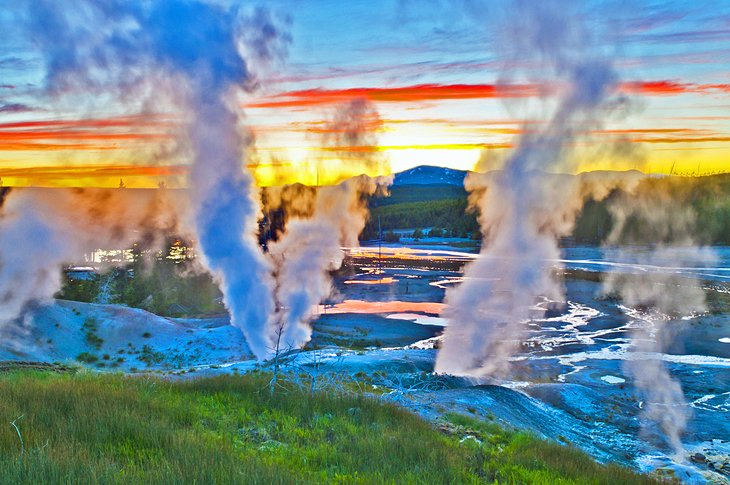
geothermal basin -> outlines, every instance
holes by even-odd
[[[292,369],[317,368],[317,372],[348,376],[372,387],[373,395],[395,401],[434,421],[446,412],[460,412],[528,430],[546,438],[578,446],[603,462],[616,461],[641,470],[665,470],[689,483],[727,483],[730,468],[730,248],[715,248],[719,257],[712,267],[674,267],[671,261],[649,267],[622,261],[609,250],[592,247],[565,247],[558,262],[568,298],[564,302],[537,301],[534,308],[547,310],[543,316],[530,320],[508,375],[500,380],[457,378],[432,373],[442,328],[446,325],[444,297],[449,288],[463,281],[463,264],[477,257],[474,253],[442,245],[411,247],[394,246],[353,249],[344,268],[335,276],[333,296],[317,308],[312,342],[303,351],[290,355],[286,365]],[[94,317],[103,343],[98,353],[110,356],[104,367],[134,373],[160,373],[176,378],[247,371],[261,367],[252,357],[239,330],[229,325],[229,318],[163,318],[141,310],[118,306],[61,301],[34,310],[34,326],[17,330],[16,346],[0,350],[0,358],[64,362],[89,349],[79,335],[86,320]],[[632,308],[602,294],[601,280],[605,271],[667,271],[681,276],[687,285],[702,285],[711,310],[669,321],[673,343],[662,353],[633,352],[630,333],[654,324],[642,308]],[[681,383],[686,399],[683,410],[690,418],[681,439],[684,449],[679,457],[671,450],[660,428],[643,417],[644,406],[625,367],[628,361],[648,362],[654,360],[662,361]]]

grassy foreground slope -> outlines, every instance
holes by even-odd
[[[650,479],[619,467],[598,465],[580,451],[541,441],[524,434],[508,432],[494,424],[480,423],[456,415],[444,424],[447,434],[407,411],[366,397],[306,393],[293,388],[269,394],[264,375],[229,376],[178,382],[88,373],[62,375],[27,371],[0,374],[0,483],[148,483],[493,483],[650,483]],[[12,422],[18,425],[24,445],[24,450]],[[477,439],[462,440],[465,432]]]

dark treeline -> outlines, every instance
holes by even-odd
[[[571,239],[580,244],[601,244],[613,228],[612,210],[621,207],[641,206],[649,210],[666,210],[666,204],[679,211],[690,207],[695,215],[695,223],[691,234],[694,241],[703,244],[730,244],[730,173],[704,177],[661,177],[644,179],[631,195],[617,189],[602,201],[588,199],[579,213]],[[361,236],[362,240],[378,239],[378,218],[385,240],[398,239],[392,234],[393,230],[419,230],[428,236],[427,228],[438,228],[444,237],[469,237],[479,233],[476,213],[468,209],[466,193],[453,189],[446,192],[439,186],[396,186],[391,199],[374,199],[371,203],[370,219]],[[621,240],[627,243],[657,243],[656,236],[646,225],[643,216],[631,215],[627,220]],[[676,236],[668,232],[665,237],[670,239]],[[413,200],[425,196],[426,200]]]
[[[601,244],[613,228],[612,210],[619,208],[642,208],[647,211],[662,210],[677,211],[677,219],[686,216],[681,212],[689,208],[695,217],[694,223],[688,228],[682,224],[677,224],[678,230],[691,229],[694,242],[702,244],[730,244],[730,173],[703,177],[675,177],[647,178],[641,182],[634,193],[630,194],[617,190],[601,201],[587,200],[577,219],[572,238],[577,242],[585,244]],[[664,232],[666,241],[662,241],[638,210],[628,217],[620,240],[626,243],[656,243],[680,240],[682,235],[672,233],[672,224]]]
[[[462,199],[466,197],[467,193],[463,186],[431,184],[433,185],[410,185],[394,186],[390,188],[388,194],[374,197],[370,201],[371,208],[412,202],[422,202],[440,200]]]
[[[361,235],[362,240],[378,239],[379,222],[385,241],[394,241],[399,238],[392,231],[407,229],[412,230],[419,234],[444,237],[470,237],[474,234],[478,234],[478,225],[475,211],[468,210],[467,193],[463,187],[451,185],[406,185],[392,187],[387,197],[376,197],[370,200],[370,218]]]
[[[475,212],[467,209],[467,201],[466,197],[456,199],[434,200],[419,202],[411,202],[380,206],[371,208],[370,218],[360,238],[366,240],[378,238],[378,220],[384,235],[398,229],[415,229],[436,228],[442,231],[444,237],[470,237],[473,233],[478,232],[478,225]]]

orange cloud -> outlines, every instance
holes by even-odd
[[[512,143],[445,143],[443,144],[420,144],[398,145],[380,145],[376,147],[370,146],[356,146],[318,147],[301,147],[312,151],[335,152],[369,152],[377,150],[380,151],[405,150],[449,150],[482,149],[486,148],[497,149],[513,148]],[[258,149],[262,151],[281,151],[286,150],[286,147],[259,147]]]
[[[623,129],[599,130],[594,132],[598,134],[612,134],[639,135],[629,140],[636,143],[650,143],[654,144],[669,143],[697,143],[720,142],[726,142],[730,141],[730,137],[718,134],[712,131],[686,128],[641,128],[637,129]]]
[[[709,136],[705,137],[667,137],[645,138],[638,139],[633,141],[644,143],[706,143],[719,142],[721,143],[730,142],[730,137],[724,136]]]
[[[49,143],[27,142],[4,141],[0,141],[0,151],[47,151],[70,150],[95,151],[112,150],[119,148],[113,145],[108,145],[81,143]]]
[[[35,130],[33,131],[0,131],[0,142],[7,140],[13,141],[20,140],[51,139],[97,140],[123,140],[153,138],[162,138],[167,136],[166,134],[156,133],[113,133],[94,131],[72,130]]]
[[[63,127],[67,128],[76,127],[95,128],[118,127],[171,127],[176,124],[170,119],[170,115],[157,114],[136,115],[113,117],[102,119],[60,120],[38,120],[0,123],[0,130],[22,128],[34,128],[38,127],[51,128],[58,128]]]
[[[162,131],[175,125],[163,115],[138,115],[103,119],[59,120],[38,120],[0,123],[0,150],[9,151],[36,150],[106,150],[117,148],[115,142],[146,141],[168,138],[168,132]]]
[[[421,124],[446,125],[453,126],[476,126],[509,125],[520,125],[533,124],[538,123],[534,120],[514,119],[501,119],[465,120],[440,118],[416,118],[412,119],[383,119],[384,124],[406,124],[410,123]]]
[[[673,133],[677,134],[686,133],[698,133],[700,130],[685,128],[633,128],[629,129],[618,129],[596,130],[595,133],[604,134],[660,134]]]
[[[163,176],[184,175],[187,171],[187,167],[180,165],[152,166],[126,165],[77,165],[73,166],[57,166],[23,167],[0,168],[0,177],[17,178],[48,179],[67,179],[101,177]]]

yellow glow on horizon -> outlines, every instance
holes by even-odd
[[[706,176],[730,171],[730,147],[717,146],[699,147],[693,144],[673,144],[664,146],[656,146],[644,152],[639,151],[631,156],[622,157],[616,156],[606,156],[598,158],[586,157],[578,163],[575,172],[581,172],[603,170],[637,170],[647,174],[660,174],[694,176]]]
[[[409,137],[390,141],[400,143],[380,146],[376,152],[386,163],[377,171],[360,160],[356,150],[351,158],[340,159],[338,153],[312,145],[281,147],[261,145],[247,162],[258,186],[300,183],[309,185],[337,183],[349,177],[363,173],[373,176],[399,172],[420,165],[431,165],[463,170],[474,170],[484,150],[481,144],[450,144],[422,138]],[[122,178],[126,187],[155,188],[162,182],[171,188],[184,187],[186,183],[185,166],[142,165],[149,158],[140,153],[124,149],[106,152],[75,152],[71,150],[55,153],[29,152],[0,152],[0,178],[4,186],[88,187],[118,187]],[[703,175],[728,172],[730,168],[730,143],[701,144],[697,143],[635,143],[627,153],[614,153],[610,150],[597,154],[577,147],[575,173],[599,170],[637,170],[650,174]],[[490,147],[497,153],[508,155],[510,148]]]

